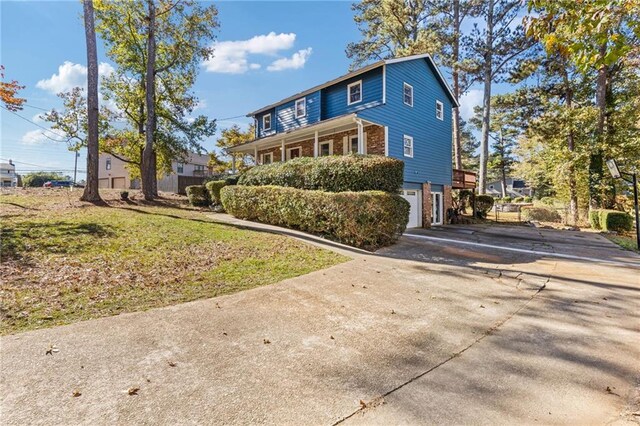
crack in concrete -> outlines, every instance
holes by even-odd
[[[504,318],[496,323],[468,345],[459,351],[454,353],[449,357],[434,366],[402,383],[394,388],[381,395],[374,398],[368,403],[361,400],[361,407],[350,414],[340,419],[331,425],[334,426],[341,424],[356,415],[373,409],[385,403],[385,398],[417,380],[425,376],[454,359],[460,356],[475,345],[494,333],[501,327],[525,308],[545,289],[547,284],[553,276],[552,272],[544,282],[520,307]],[[555,264],[553,269],[555,271]]]

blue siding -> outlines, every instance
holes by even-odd
[[[299,118],[295,118],[295,102],[297,99],[275,107],[275,115],[277,119],[276,126],[276,130],[278,133],[283,132],[318,122],[320,119],[321,102],[320,101],[320,91],[317,91],[305,96],[306,100],[306,116]]]
[[[329,87],[322,89],[322,118],[323,120],[354,112],[382,104],[382,95],[383,91],[382,86],[382,66],[366,73],[362,74]],[[362,101],[348,106],[347,97],[347,86],[362,79]]]
[[[260,138],[272,135],[276,133],[276,132],[275,108],[255,116],[258,121],[257,125],[258,133],[258,138]],[[265,131],[263,128],[263,116],[267,114],[271,114],[271,129]]]
[[[360,112],[359,116],[388,127],[388,136],[389,156],[403,160],[405,164],[405,186],[410,187],[418,183],[430,182],[440,185],[451,185],[452,175],[452,103],[430,66],[424,58],[410,61],[386,65],[386,104]],[[413,85],[414,91],[414,107],[403,104],[403,82]],[[413,158],[403,157],[403,138],[404,134],[413,137],[414,151]],[[444,120],[436,119],[436,99],[444,104]]]

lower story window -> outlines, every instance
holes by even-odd
[[[333,145],[331,141],[327,141],[329,142],[323,142],[319,144],[319,156],[329,156],[333,154]]]
[[[301,148],[299,147],[295,147],[297,148],[291,148],[287,149],[287,159],[292,159],[296,158],[301,157]]]
[[[357,154],[358,152],[358,136],[356,135],[349,137],[349,153]]]
[[[413,157],[413,138],[410,136],[404,135],[403,141],[404,155],[406,157]]]
[[[266,153],[262,154],[262,164],[271,164],[273,161],[273,153]]]

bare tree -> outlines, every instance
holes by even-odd
[[[94,15],[93,0],[83,0],[85,32],[87,49],[88,76],[87,85],[87,116],[88,124],[87,145],[88,149],[87,162],[87,176],[86,183],[83,194],[81,198],[82,201],[97,202],[102,201],[100,196],[98,187],[99,159],[99,142],[98,138],[99,130],[98,126],[99,120],[98,85],[98,67],[95,30],[94,23]]]

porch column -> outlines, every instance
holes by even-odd
[[[255,165],[258,165],[258,150],[256,145],[254,148],[254,159]]]
[[[231,164],[231,166],[232,174],[236,174],[236,160],[235,155],[232,155]]]
[[[357,120],[357,124],[358,128],[357,127],[358,147],[358,154],[364,154],[364,139],[363,124],[361,120]]]
[[[314,136],[314,157],[318,157],[319,153],[319,144],[318,139],[319,139],[318,135],[318,131],[316,129]]]
[[[284,138],[281,142],[281,161],[284,162],[285,162],[286,158],[285,149],[285,142]]]

